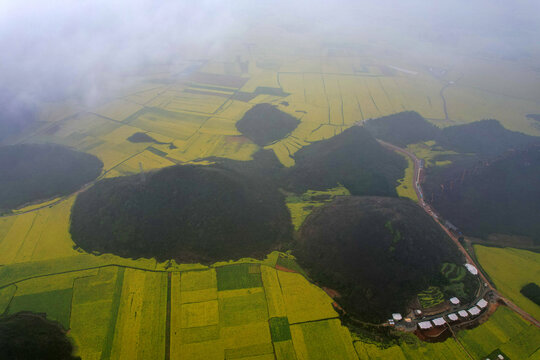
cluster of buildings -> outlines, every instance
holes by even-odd
[[[468,320],[472,319],[477,316],[488,306],[488,302],[482,298],[475,305],[468,309],[464,309],[430,320],[423,321],[418,323],[418,328],[421,330],[426,330],[435,327],[443,326],[447,323],[453,323],[464,320]],[[454,305],[459,305],[459,299],[453,298],[449,301]]]

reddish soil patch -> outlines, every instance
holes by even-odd
[[[286,272],[296,273],[297,271],[284,267],[280,265],[276,264],[275,267],[276,270],[278,270]]]
[[[251,142],[247,137],[241,135],[239,136],[226,136],[225,139],[226,142],[231,143],[243,144]]]
[[[327,287],[322,287],[322,288],[330,297],[334,299],[339,298],[341,298],[341,294],[335,290]]]

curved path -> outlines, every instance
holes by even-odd
[[[456,245],[460,251],[465,257],[468,263],[472,264],[479,270],[478,273],[480,277],[486,286],[486,290],[490,290],[511,309],[536,326],[540,328],[540,322],[531,315],[506,298],[499,294],[489,280],[480,269],[481,269],[459,241],[457,237],[444,226],[428,204],[424,201],[420,180],[420,176],[423,169],[421,165],[421,160],[411,152],[407,150],[381,140],[377,140],[381,145],[389,149],[406,155],[413,161],[414,165],[414,184],[413,184],[419,204],[439,225],[452,240]]]

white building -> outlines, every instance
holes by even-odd
[[[459,316],[460,316],[464,318],[465,318],[469,316],[468,312],[464,310],[461,310],[458,312]]]
[[[399,313],[394,313],[393,312],[392,317],[394,321],[398,321],[402,320],[402,315]]]
[[[456,297],[453,297],[448,300],[452,303],[451,304],[455,305],[459,305],[460,304],[460,300]]]
[[[478,271],[476,267],[473,265],[466,263],[465,266],[469,272],[473,275],[478,275]]]
[[[441,326],[445,324],[446,322],[443,317],[438,318],[432,320],[432,321],[435,326]]]
[[[421,328],[419,329],[428,329],[432,328],[432,325],[430,321],[422,321],[424,322],[421,322],[417,325]]]
[[[488,305],[488,302],[484,299],[482,299],[478,301],[476,305],[480,308],[483,309]]]
[[[459,316],[454,313],[452,313],[447,316],[448,317],[450,321],[456,321],[460,318],[457,317]]]
[[[468,311],[470,314],[474,316],[480,314],[481,310],[476,306],[473,307],[468,310]]]

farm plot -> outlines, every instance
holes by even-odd
[[[218,291],[242,289],[251,288],[262,287],[261,268],[260,264],[241,263],[239,264],[229,265],[216,268],[217,278],[217,285]]]
[[[537,319],[540,319],[540,307],[520,293],[522,287],[531,282],[537,282],[540,277],[540,254],[524,250],[509,248],[498,248],[475,245],[474,249],[480,264],[490,277],[499,291]]]
[[[121,294],[111,351],[111,359],[151,359],[163,358],[165,353],[165,325],[167,293],[166,273],[159,273],[130,269],[126,269]]]
[[[350,335],[347,329],[342,326],[339,319],[334,319],[330,320],[326,320],[303,323],[291,326],[292,339],[299,359],[311,359],[316,360],[337,359],[356,359],[358,358],[354,349]]]
[[[103,355],[110,354],[113,334],[110,329],[116,322],[121,293],[123,278],[123,270],[116,267],[104,267],[99,270],[99,275],[77,279],[74,283],[73,289],[72,310],[70,325],[71,329],[70,333],[74,340],[78,350],[78,355],[85,359],[101,359]]]
[[[172,91],[168,90],[161,94],[157,97],[148,102],[147,106],[175,112],[184,111],[189,111],[208,114],[213,114],[227,101],[227,97],[220,95],[219,96],[213,95],[203,94],[199,91],[197,92],[193,91],[189,92],[185,91]]]
[[[208,118],[207,116],[193,114],[182,112],[176,112],[155,108],[147,108],[146,110],[136,117],[129,120],[129,124],[143,130],[156,133],[165,136],[181,140],[186,140],[196,132]]]
[[[283,294],[283,299],[285,304],[286,312],[290,324],[302,322],[333,318],[339,317],[332,305],[333,300],[321,289],[307,281],[301,274],[282,271],[278,271],[278,276]]]
[[[517,315],[507,308],[500,306],[488,321],[475,329],[458,333],[458,337],[468,351],[478,358],[484,358],[498,348],[507,355],[511,359],[528,359],[534,356],[537,356],[538,344],[540,344],[540,330]]]
[[[7,264],[56,258],[78,254],[73,248],[73,244],[69,232],[69,214],[74,197],[50,207],[12,217],[11,221],[5,221],[4,237],[0,237],[0,264]]]
[[[118,99],[110,102],[94,110],[94,114],[95,113],[106,118],[111,119],[117,121],[123,121],[143,108],[141,105],[124,99]]]

